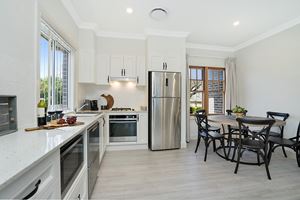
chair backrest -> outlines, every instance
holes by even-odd
[[[238,118],[236,119],[239,124],[239,139],[241,140],[243,133],[245,130],[252,135],[248,136],[252,138],[252,139],[259,140],[265,142],[266,145],[268,142],[270,130],[275,121],[274,119],[268,119],[256,118],[250,117],[252,118],[246,117],[242,117],[244,118]],[[249,128],[253,126],[255,126],[255,131]],[[261,129],[256,129],[259,128]],[[264,133],[263,135],[261,134]]]
[[[197,115],[197,113],[202,114],[206,114],[206,113],[205,109],[199,109],[201,110],[197,110],[196,113]]]
[[[202,132],[208,135],[208,128],[209,128],[207,119],[207,115],[202,113],[197,113],[195,114],[196,120],[196,122],[198,127],[198,131]]]
[[[227,110],[226,111],[227,115],[232,115],[233,111],[229,109]],[[249,111],[245,110],[243,113],[246,117],[246,113]]]
[[[267,117],[269,118],[278,119],[282,119],[280,120],[286,121],[290,115],[288,114],[290,113],[284,113],[276,112],[268,111],[267,113]]]
[[[284,113],[276,112],[268,111],[267,113],[267,117],[270,118],[275,119],[279,119],[285,121],[289,118],[289,113]],[[282,126],[277,128],[281,129],[280,130],[280,134],[282,138],[283,136],[284,130],[284,126]]]

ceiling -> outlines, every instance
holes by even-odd
[[[80,27],[95,29],[100,35],[113,35],[123,37],[142,38],[147,30],[157,30],[165,32],[175,32],[179,34],[188,33],[187,42],[195,44],[217,46],[227,48],[233,48],[259,38],[277,31],[287,28],[300,23],[300,0],[62,0],[66,8],[79,26]],[[168,11],[168,15],[166,19],[161,21],[155,21],[149,17],[149,11],[156,7],[163,7]],[[129,7],[133,9],[133,14],[128,14],[125,10]],[[236,27],[233,26],[233,22],[240,21],[240,25]]]

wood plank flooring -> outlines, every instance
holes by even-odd
[[[233,174],[235,164],[229,161],[225,161],[212,151],[212,145],[209,150],[207,162],[203,162],[203,143],[201,143],[197,154],[193,153],[195,146],[195,142],[191,142],[187,149],[153,152],[146,150],[107,152],[99,172],[99,176],[91,199],[116,200],[122,199],[125,200],[153,200],[176,199],[226,200],[269,199],[300,200],[300,169],[297,165],[294,152],[288,152],[288,158],[284,158],[280,149],[277,149],[272,158],[270,165],[271,181],[267,179],[264,165],[258,166],[241,165],[237,174]]]

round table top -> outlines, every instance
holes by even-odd
[[[235,116],[225,115],[210,115],[212,116],[208,116],[208,121],[215,123],[224,124],[222,125],[238,126],[238,121],[237,123],[236,118]],[[286,124],[286,122],[282,120],[275,119],[275,123],[272,125],[278,127],[285,126]],[[269,118],[263,117],[251,116],[246,116],[247,118],[262,119],[271,119]]]

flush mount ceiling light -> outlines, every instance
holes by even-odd
[[[168,13],[166,9],[159,7],[152,9],[149,14],[152,19],[159,21],[163,20],[167,17]]]
[[[129,7],[126,9],[126,11],[128,14],[132,14],[133,13],[133,9]]]
[[[234,23],[233,21],[233,26],[235,26],[235,27],[239,25],[241,23],[239,21],[235,21]]]

